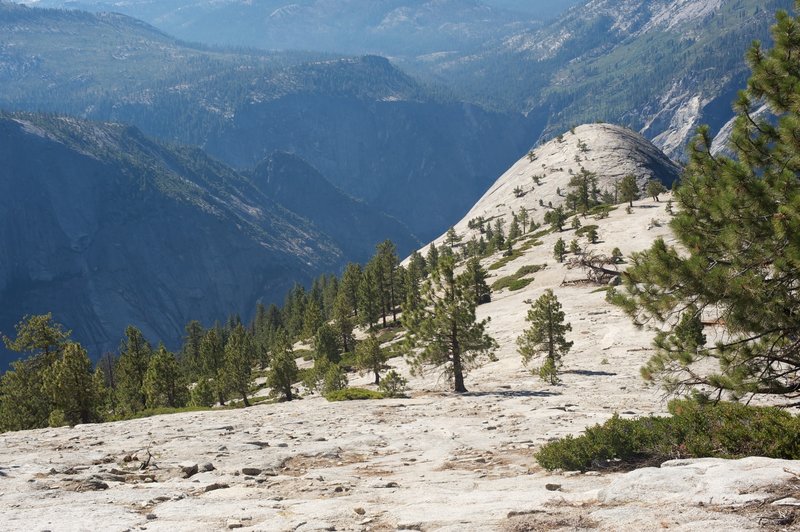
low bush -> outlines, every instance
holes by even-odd
[[[544,445],[534,456],[545,469],[581,470],[614,468],[629,469],[646,465],[658,465],[670,459],[707,457],[736,458],[755,456],[789,459],[800,459],[800,418],[774,407],[753,407],[731,402],[712,403],[696,400],[674,400],[669,405],[670,417],[649,417],[627,420],[615,415],[605,423],[588,428],[580,437],[568,437]]]
[[[337,390],[325,395],[326,400],[333,402],[336,401],[363,400],[383,399],[384,397],[383,393],[361,388],[344,388],[346,389]]]

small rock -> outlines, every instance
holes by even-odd
[[[75,490],[79,492],[105,490],[109,488],[108,484],[100,480],[96,479],[87,479],[79,484]]]
[[[229,485],[224,483],[214,483],[207,486],[203,489],[204,492],[208,492],[221,489],[225,489],[229,488]]]
[[[228,520],[226,524],[227,528],[230,529],[236,529],[241,528],[244,526],[243,525],[240,521],[236,520]]]
[[[184,463],[179,465],[181,469],[184,478],[189,478],[198,473],[199,468],[197,463]]]
[[[278,443],[276,446],[280,448],[287,448],[288,446],[288,444],[286,443]]]
[[[396,482],[390,482],[385,485],[386,488],[398,488],[399,486],[400,485]]]
[[[800,499],[792,497],[786,497],[788,498],[781,499],[772,503],[773,506],[800,506]]]
[[[372,518],[368,518],[363,520],[358,524],[362,525],[366,525],[374,521],[374,519]]]
[[[241,472],[243,475],[250,476],[254,477],[259,475],[262,473],[262,469],[250,467],[244,467],[246,468],[242,468]]]
[[[155,514],[151,513],[149,514],[147,514],[146,519],[149,520],[153,520],[157,519],[157,516]]]
[[[365,515],[366,512],[364,508],[360,507],[356,507],[355,509],[354,507],[354,512],[359,515]]]
[[[559,491],[561,488],[561,484],[547,483],[544,487],[549,491]]]
[[[215,471],[215,466],[211,463],[210,462],[204,464],[199,467],[200,471],[205,472]]]
[[[600,472],[596,471],[588,471],[583,475],[588,476],[600,476]]]

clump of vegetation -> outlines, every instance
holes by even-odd
[[[527,278],[523,279],[523,277],[536,273],[544,268],[546,265],[525,265],[517,270],[517,272],[512,275],[500,278],[492,284],[492,291],[498,291],[507,288],[512,291],[515,291],[523,288],[529,284],[535,279],[531,278]]]
[[[754,456],[788,459],[800,459],[800,418],[775,407],[754,407],[731,402],[712,403],[701,400],[673,400],[669,405],[670,417],[648,417],[627,420],[615,415],[604,424],[591,427],[580,437],[568,437],[544,445],[535,455],[540,465],[549,470],[630,469],[643,466],[654,466],[671,459],[708,457],[731,458]]]
[[[385,397],[394,398],[405,397],[405,392],[407,389],[408,381],[404,378],[395,370],[389,370],[384,376],[379,385],[379,390]]]
[[[331,402],[357,400],[371,400],[382,399],[385,397],[382,393],[371,390],[360,388],[343,388],[345,389],[336,390],[325,395],[326,399]]]

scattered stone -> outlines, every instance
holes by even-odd
[[[197,463],[184,463],[179,465],[181,469],[184,478],[189,478],[198,473],[199,468]]]
[[[147,514],[146,519],[149,520],[153,520],[157,519],[157,516],[155,514],[151,513],[149,514]]]
[[[228,530],[229,529],[234,529],[243,528],[243,525],[241,521],[230,519],[232,520],[228,520],[226,524]]]
[[[259,475],[262,473],[262,469],[249,467],[244,467],[246,468],[242,468],[241,472],[243,475],[250,476],[254,477]]]
[[[560,484],[550,483],[546,483],[545,488],[549,491],[557,491],[561,490],[561,486]]]
[[[225,483],[212,483],[204,488],[202,492],[208,492],[217,490],[221,489],[225,489],[229,488],[229,485]]]
[[[771,504],[774,506],[800,506],[800,499],[792,497],[788,497],[777,501],[775,501]]]
[[[85,480],[81,482],[76,486],[75,491],[80,492],[105,490],[109,488],[108,484],[98,479],[94,478],[90,478]]]
[[[246,442],[247,445],[252,445],[257,447],[260,449],[262,449],[270,446],[268,442],[258,441],[249,441],[251,442]]]
[[[211,463],[209,462],[199,466],[200,471],[203,472],[208,472],[213,471],[215,470],[215,466]]]
[[[365,515],[366,512],[364,508],[360,507],[356,507],[355,509],[354,507],[354,512],[359,515]]]
[[[286,443],[278,443],[276,446],[280,448],[287,448],[288,446],[288,444]]]
[[[400,485],[396,482],[388,482],[385,486],[385,488],[398,488],[399,486]]]

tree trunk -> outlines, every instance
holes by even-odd
[[[375,385],[379,385],[380,383],[380,375],[378,370],[374,370],[375,379],[374,383]]]
[[[457,335],[457,326],[453,324],[451,335],[452,361],[453,363],[454,387],[454,391],[458,393],[463,393],[467,392],[464,382],[463,369],[460,356],[460,347]]]
[[[247,393],[246,392],[242,392],[243,401],[246,408],[251,406],[247,397]]]
[[[285,396],[287,401],[291,401],[293,400],[293,396],[291,386],[289,386],[284,390],[284,394]]]

